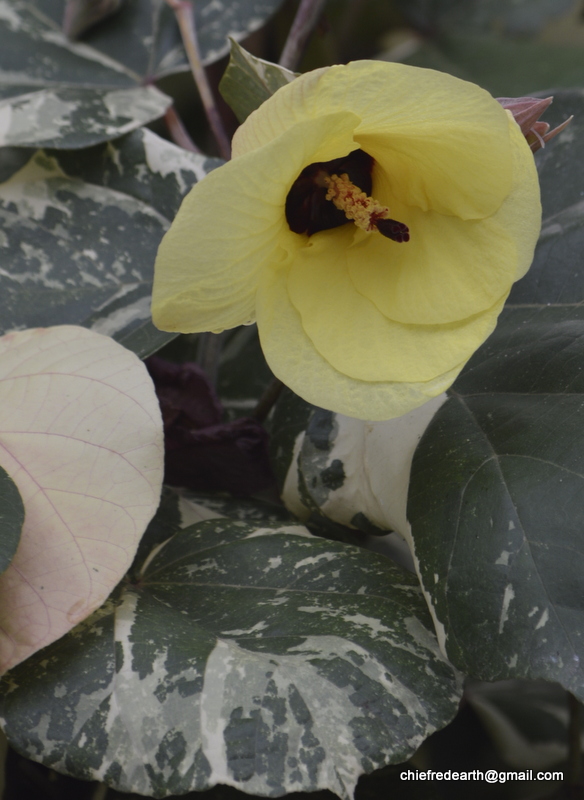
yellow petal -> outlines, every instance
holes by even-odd
[[[515,241],[498,222],[491,218],[483,220],[466,220],[405,206],[394,199],[390,204],[391,216],[408,225],[411,237],[408,243],[396,244],[376,233],[356,235],[354,245],[347,250],[346,259],[348,270],[355,287],[387,317],[398,322],[429,325],[456,322],[477,314],[491,307],[502,295],[507,293],[515,277],[517,258]]]
[[[154,324],[164,330],[191,332],[212,330],[217,332],[255,319],[255,294],[259,275],[264,268],[281,260],[285,251],[292,252],[305,239],[289,231],[284,212],[286,197],[292,184],[302,169],[315,160],[328,160],[343,156],[356,149],[352,134],[360,119],[346,111],[301,122],[282,134],[263,149],[234,160],[213,171],[194,187],[185,199],[171,228],[162,240],[155,265],[152,310]]]
[[[397,245],[376,234],[355,236],[355,245],[347,251],[347,261],[351,277],[358,290],[373,302],[384,315],[396,321],[419,324],[437,324],[456,321],[475,315],[493,305],[530,266],[539,233],[541,214],[538,179],[533,156],[519,127],[509,114],[508,124],[513,156],[513,185],[511,193],[493,216],[483,220],[463,220],[405,206],[393,193],[384,171],[376,167],[373,193],[378,200],[390,207],[391,215],[409,226],[412,239],[405,245]]]
[[[442,393],[453,383],[463,364],[444,374],[436,376],[428,382],[404,383],[385,381],[370,382],[353,379],[337,370],[317,352],[303,329],[300,317],[289,301],[286,285],[286,274],[284,270],[272,270],[265,273],[262,277],[257,296],[258,327],[263,351],[271,370],[297,394],[309,402],[352,417],[369,420],[382,420],[400,416]]]
[[[402,381],[415,382],[431,380],[435,376],[451,370],[468,358],[493,330],[508,291],[483,313],[458,322],[440,325],[412,325],[395,322],[385,317],[372,302],[357,291],[347,269],[347,250],[355,233],[351,226],[319,233],[306,240],[306,245],[295,252],[288,273],[287,286],[290,300],[300,315],[304,330],[318,352],[337,370],[355,379],[366,381]]]
[[[512,190],[495,217],[514,236],[517,252],[516,271],[513,280],[517,280],[525,275],[532,264],[534,251],[540,233],[542,209],[541,210],[539,180],[533,155],[518,124],[514,120],[511,113],[507,111],[508,117],[510,137],[513,147],[513,183]]]
[[[481,218],[493,214],[510,191],[512,162],[506,112],[487,92],[475,85],[443,73],[387,62],[359,61],[306,74],[281,89],[250,116],[234,136],[234,152],[238,154],[263,146],[284,130],[301,120],[345,109],[354,113],[363,120],[356,132],[356,139],[362,148],[376,159],[391,177],[393,189],[406,204],[468,219]]]

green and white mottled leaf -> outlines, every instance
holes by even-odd
[[[142,77],[106,54],[82,44],[69,42],[54,21],[44,15],[37,4],[13,0],[0,0],[0,51],[2,55],[0,70],[0,144],[21,146],[84,147],[103,141],[114,139],[163,115],[172,100],[152,86],[143,86]]]
[[[171,103],[171,99],[152,86],[115,89],[58,87],[51,89],[45,89],[0,100],[0,146],[71,148],[82,148],[119,137],[161,116]]]
[[[81,778],[97,778],[118,789],[159,797],[226,784],[253,794],[276,796],[286,793],[327,788],[349,799],[359,775],[388,763],[404,761],[434,729],[444,726],[454,714],[460,695],[459,678],[439,651],[416,579],[377,554],[312,537],[301,526],[260,525],[221,519],[203,522],[181,531],[147,558],[139,577],[119,589],[104,607],[60,641],[9,673],[0,685],[0,717],[9,742],[23,754]]]
[[[0,671],[5,671],[62,636],[102,604],[130,567],[141,537],[158,507],[164,466],[162,420],[156,394],[146,368],[136,356],[111,339],[74,325],[15,332],[0,338],[0,461],[19,489],[26,512],[18,549],[8,568],[0,576]]]
[[[173,336],[156,330],[150,320],[150,299],[154,260],[157,248],[186,191],[220,161],[189,153],[142,129],[118,141],[82,151],[37,152],[28,163],[0,185],[0,315],[2,332],[28,327],[41,327],[57,324],[78,324],[114,337],[141,356],[149,355]]]
[[[230,59],[219,86],[220,91],[224,99],[230,106],[241,123],[257,108],[280,88],[295,79],[297,74],[278,65],[253,56],[235,41],[231,40]]]
[[[414,458],[408,511],[421,581],[436,621],[437,631],[451,660],[466,673],[487,680],[521,677],[556,681],[583,698],[584,600],[584,289],[580,225],[559,224],[577,207],[574,187],[584,180],[584,166],[578,157],[578,146],[569,129],[560,135],[556,151],[550,142],[541,161],[544,210],[553,216],[545,219],[532,270],[513,290],[494,334],[470,361],[429,426]],[[576,114],[582,103],[581,94],[568,92],[554,113],[564,116],[567,104]]]
[[[15,483],[4,469],[0,466],[0,574],[7,569],[13,558],[20,540],[24,517],[24,507],[21,496]]]
[[[0,7],[0,44],[3,54],[3,70],[6,76],[1,83],[27,86],[84,85],[106,88],[146,85],[166,75],[189,69],[178,28],[172,11],[165,0],[130,0],[122,5],[117,14],[88,31],[81,42],[70,42],[61,31],[64,9],[63,0],[2,0]],[[228,35],[240,40],[261,27],[282,4],[282,0],[197,0],[195,6],[198,40],[203,62],[209,65],[229,52]]]
[[[78,39],[84,32],[109,16],[116,13],[120,8],[125,0],[80,0],[66,0],[63,18],[63,29],[66,35],[71,39]]]
[[[226,494],[211,494],[184,489],[178,491],[179,505],[183,526],[208,519],[217,518],[228,518],[248,523],[283,524],[287,522],[292,523],[298,521],[281,505],[252,498],[235,498]]]
[[[116,138],[163,115],[172,100],[150,84],[165,75],[189,69],[173,12],[164,0],[136,0],[124,4],[118,14],[89,31],[83,43],[70,41],[61,30],[63,0],[0,0],[0,50],[2,57],[0,68],[0,145],[31,147],[81,148]],[[240,39],[258,28],[281,6],[282,0],[240,0],[233,2],[214,0],[198,0],[195,7],[199,43],[204,63],[212,63],[228,52],[228,34]]]

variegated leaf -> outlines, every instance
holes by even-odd
[[[545,219],[531,270],[514,287],[493,334],[469,361],[425,433],[414,458],[408,509],[420,578],[446,652],[464,673],[486,680],[524,678],[554,680],[584,700],[584,272],[582,268],[583,224],[581,190],[584,174],[580,136],[581,122],[572,131],[569,126],[538,157]],[[549,118],[553,125],[584,107],[582,90],[560,91]]]
[[[157,247],[187,190],[220,162],[183,151],[147,130],[137,131],[118,141],[82,151],[39,153],[0,186],[0,305],[1,331],[60,323],[79,324],[114,337],[142,356],[154,351],[173,336],[156,330],[150,322],[150,299],[153,265]]]
[[[164,0],[142,0],[125,3],[114,16],[88,31],[81,42],[70,42],[61,30],[64,12],[64,0],[0,0],[0,49],[3,55],[0,73],[0,96],[10,96],[42,88],[54,88],[58,86],[86,86],[105,89],[124,88],[146,85],[163,76],[189,69],[179,32],[172,10]],[[195,9],[199,44],[204,64],[210,64],[229,52],[228,36],[240,39],[261,27],[280,6],[283,0],[196,0]]]
[[[74,39],[78,38],[89,29],[101,21],[114,14],[119,10],[124,0],[67,0],[63,18],[63,29],[65,33],[70,39]]]
[[[76,776],[101,779],[121,790],[162,797],[226,783],[252,794],[271,795],[327,788],[348,799],[360,774],[407,758],[432,731],[445,725],[455,712],[460,693],[459,678],[440,653],[416,580],[377,554],[312,537],[301,526],[261,525],[221,519],[194,524],[155,548],[132,580],[92,617],[63,639],[6,676],[1,686],[0,713],[9,742],[22,753]]]
[[[86,147],[119,137],[161,116],[172,101],[153,86],[117,89],[58,87],[18,95],[0,101],[0,146],[72,148]]]
[[[69,42],[55,22],[41,12],[38,4],[15,0],[0,0],[0,50],[2,57],[0,68],[0,144],[22,146],[85,147],[99,142],[113,139],[163,115],[172,100],[152,86],[145,87],[139,74],[106,54],[82,44]],[[59,3],[61,15],[64,7]]]
[[[280,88],[295,79],[297,74],[278,65],[253,56],[232,39],[231,46],[230,59],[219,86],[222,95],[234,112],[240,122],[244,121],[250,113],[257,108]]]

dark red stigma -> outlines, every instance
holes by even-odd
[[[378,219],[375,224],[378,231],[384,236],[398,243],[404,242],[408,242],[410,239],[409,229],[407,225],[398,221],[391,219]]]

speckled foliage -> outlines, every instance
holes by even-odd
[[[112,18],[83,36],[83,42],[70,42],[61,31],[63,4],[60,0],[42,0],[31,2],[0,0],[0,49],[3,55],[0,70],[0,146],[48,146],[62,148],[77,148],[116,138],[161,116],[172,100],[150,84],[165,75],[188,70],[188,64],[171,10],[163,0],[143,0],[124,3]],[[215,0],[203,0],[196,4],[199,42],[204,63],[212,63],[229,51],[227,35],[240,38],[259,28],[281,4],[282,0],[255,0],[251,2],[219,2]]]
[[[160,797],[224,783],[261,795],[327,788],[349,799],[360,773],[407,758],[432,731],[443,726],[455,712],[460,694],[459,676],[441,655],[415,578],[374,553],[310,536],[302,526],[218,519],[194,524],[154,548],[128,584],[100,610],[63,639],[5,677],[0,702],[0,716],[12,744],[28,756],[79,777],[98,778],[120,789]]]
[[[150,295],[155,251],[187,189],[220,162],[204,156],[189,153],[143,129],[110,143],[77,152],[40,151],[0,185],[0,243],[3,247],[0,268],[0,312],[2,332],[15,328],[43,326],[58,323],[81,324],[117,339],[141,355],[147,355],[171,337],[154,329],[150,321]]]

